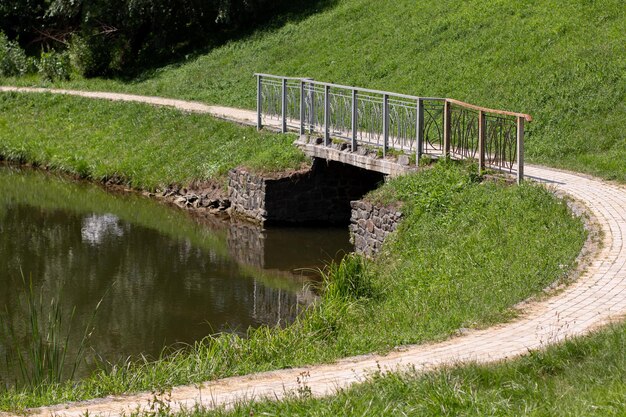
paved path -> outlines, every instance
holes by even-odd
[[[583,202],[595,217],[602,234],[602,247],[595,253],[589,266],[576,282],[557,295],[544,301],[530,304],[524,317],[513,322],[478,331],[473,331],[441,343],[404,347],[385,356],[371,355],[349,358],[331,364],[276,371],[223,379],[202,384],[174,388],[169,397],[171,411],[200,404],[207,407],[228,406],[239,400],[265,397],[279,399],[289,392],[302,387],[303,381],[315,396],[328,395],[355,382],[363,381],[368,375],[379,370],[396,370],[410,365],[419,370],[429,370],[440,365],[471,361],[486,362],[507,359],[587,332],[610,321],[622,318],[626,312],[626,187],[609,183],[583,175],[534,166],[526,166],[526,176],[549,185]],[[61,416],[101,415],[116,416],[138,410],[146,410],[155,402],[152,394],[145,393],[137,395],[110,397],[91,401],[31,410],[33,415],[40,416],[56,415]],[[137,101],[174,107],[187,111],[204,112],[246,123],[254,120],[254,112],[224,108],[176,100],[107,93],[57,91],[61,93],[116,100]]]

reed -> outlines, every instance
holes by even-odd
[[[359,255],[355,253],[350,253],[339,262],[332,261],[323,268],[318,270],[322,280],[322,287],[325,298],[353,299],[366,298],[373,298],[375,294],[372,278],[368,273],[365,260]]]
[[[79,366],[83,361],[88,342],[95,328],[94,322],[102,301],[102,298],[94,308],[82,332],[82,336],[74,353],[69,357],[71,337],[76,310],[74,306],[69,313],[62,308],[60,290],[56,296],[47,300],[42,289],[35,289],[31,275],[27,281],[22,273],[23,295],[20,299],[19,309],[27,313],[19,316],[15,320],[11,318],[7,308],[0,316],[0,325],[2,341],[7,347],[5,364],[10,374],[16,375],[15,386],[23,385],[34,389],[46,384],[57,384],[73,379]]]

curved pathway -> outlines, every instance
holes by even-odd
[[[483,330],[473,331],[440,343],[401,347],[388,355],[368,355],[344,359],[332,364],[311,366],[222,379],[198,385],[175,387],[162,401],[167,401],[170,412],[184,407],[188,409],[199,404],[207,408],[231,405],[238,401],[265,398],[279,399],[305,385],[316,396],[330,395],[339,389],[364,380],[373,372],[403,369],[408,366],[425,371],[441,365],[472,361],[487,362],[508,359],[590,331],[613,320],[622,319],[626,311],[626,187],[579,174],[542,167],[526,166],[526,177],[544,183],[583,202],[594,215],[601,233],[602,245],[577,281],[555,296],[546,300],[529,304],[523,317],[515,321]],[[141,410],[148,411],[155,403],[154,393],[144,393],[130,396],[113,396],[101,399],[29,410],[33,416],[69,416],[96,415],[116,416]],[[187,111],[200,112],[246,124],[254,123],[256,116],[254,112],[206,105],[192,102],[122,94],[0,87],[0,91],[52,92],[115,100],[134,101],[173,107]]]

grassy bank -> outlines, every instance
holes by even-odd
[[[485,416],[490,415],[545,416],[622,416],[626,414],[624,395],[626,391],[626,324],[612,326],[596,334],[578,338],[507,363],[486,366],[470,365],[443,370],[422,375],[418,373],[375,375],[366,383],[342,391],[337,395],[323,399],[313,399],[298,394],[285,401],[240,404],[231,412],[197,410],[180,415],[199,416],[297,415],[316,416],[361,416],[366,415],[387,416],[408,415],[431,416]]]
[[[446,96],[486,106],[530,113],[535,121],[528,126],[527,156],[532,162],[568,168],[626,182],[626,142],[623,137],[626,125],[626,11],[621,0],[602,0],[591,2],[561,2],[553,0],[523,1],[421,1],[399,0],[391,3],[371,0],[338,0],[336,4],[306,18],[263,30],[178,64],[152,70],[133,80],[76,80],[58,85],[77,88],[124,91],[197,100],[220,104],[253,108],[255,95],[254,72],[313,77],[318,80],[425,96]],[[3,82],[30,85],[50,85],[36,78]]]
[[[263,327],[249,331],[247,339],[230,334],[208,338],[189,348],[152,363],[130,362],[98,373],[76,384],[49,385],[35,390],[0,392],[0,408],[10,409],[190,383],[226,376],[328,361],[341,357],[375,351],[383,352],[397,345],[443,339],[462,327],[479,327],[513,317],[512,305],[540,291],[552,282],[564,279],[581,247],[585,234],[580,220],[572,217],[564,203],[558,201],[542,187],[529,184],[517,187],[477,182],[472,170],[452,164],[441,163],[423,173],[390,181],[376,198],[394,197],[406,200],[403,209],[407,218],[379,262],[365,262],[356,257],[349,257],[327,277],[321,300],[290,326],[283,329]]]
[[[113,178],[135,188],[152,189],[175,183],[185,185],[195,180],[220,180],[229,169],[242,164],[260,170],[281,170],[297,168],[305,161],[304,155],[291,144],[295,138],[291,135],[280,135],[258,132],[253,129],[218,120],[206,115],[184,113],[176,110],[133,103],[120,103],[55,95],[2,93],[0,97],[0,157],[45,166],[97,181],[104,181]]]

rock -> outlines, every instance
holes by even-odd
[[[404,166],[408,166],[410,164],[410,160],[408,155],[399,155],[397,159],[397,163]]]
[[[210,201],[209,199],[206,207],[212,208],[216,208],[219,207],[220,203],[220,200],[218,199],[211,199]]]

